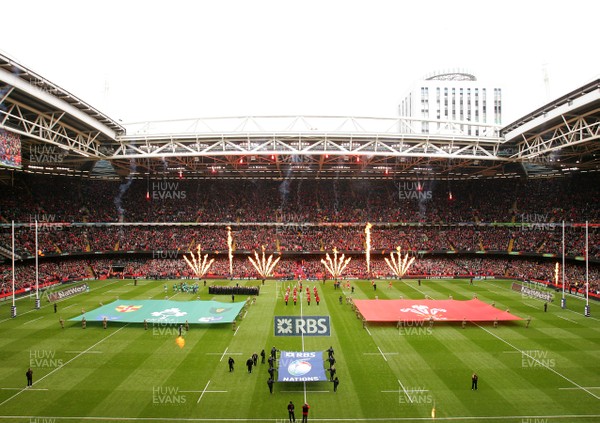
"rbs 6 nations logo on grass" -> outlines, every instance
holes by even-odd
[[[330,336],[330,321],[329,316],[275,316],[274,323],[274,332],[275,336]]]

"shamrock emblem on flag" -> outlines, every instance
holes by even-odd
[[[170,309],[166,309],[159,312],[152,312],[151,315],[155,317],[158,317],[158,320],[165,320],[171,317],[181,317],[187,315],[187,312],[183,312],[178,308],[168,308]]]

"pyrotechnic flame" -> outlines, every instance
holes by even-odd
[[[333,249],[334,257],[333,261],[327,252],[326,255],[326,260],[321,259],[321,263],[324,265],[327,270],[335,280],[339,279],[347,265],[350,261],[352,257],[345,258],[344,253],[338,258],[338,252],[336,247]]]
[[[227,239],[228,248],[229,266],[229,272],[231,277],[233,277],[233,239],[231,233],[231,227],[227,226],[227,234],[228,232]]]
[[[273,260],[273,255],[270,255],[267,260],[265,257],[265,248],[266,247],[262,246],[262,261],[259,257],[258,253],[254,250],[255,260],[251,257],[247,257],[262,279],[264,279],[271,276],[274,269],[281,257],[276,258],[278,259]]]
[[[370,263],[371,241],[371,229],[372,225],[368,222],[367,223],[364,231],[366,236],[366,257],[367,273],[370,274]]]
[[[388,258],[384,258],[385,261],[396,276],[401,279],[405,275],[412,264],[415,261],[415,257],[409,257],[409,253],[407,252],[403,259],[400,252],[402,247],[398,246],[397,249],[396,258],[394,258],[394,252],[390,252],[390,261]]]
[[[181,336],[180,336],[176,338],[176,343],[179,347],[181,350],[185,345],[185,339]]]
[[[191,261],[184,254],[184,259],[188,265],[194,273],[198,278],[202,278],[208,271],[210,267],[214,262],[214,258],[208,261],[208,253],[202,259],[201,252],[201,247],[199,243],[197,246],[197,259],[193,252],[190,252],[191,257]]]
[[[555,285],[558,285],[559,275],[559,264],[557,261],[555,265],[554,277],[555,281]]]

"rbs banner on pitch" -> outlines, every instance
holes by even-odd
[[[274,332],[275,336],[330,336],[330,321],[329,316],[275,316],[274,323]]]
[[[322,351],[312,352],[299,352],[281,351],[278,366],[278,382],[301,382],[324,381],[328,380],[325,371]]]

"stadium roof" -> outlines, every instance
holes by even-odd
[[[556,176],[575,171],[597,171],[600,130],[600,79],[558,99],[503,128],[469,122],[428,120],[429,133],[421,133],[422,119],[331,116],[254,116],[189,119],[121,125],[66,91],[10,59],[0,55],[0,128],[20,134],[23,154],[23,172],[61,174],[103,178],[130,176],[137,178],[183,176],[187,178],[321,179],[464,179],[484,177]],[[44,147],[56,160],[38,154]]]

